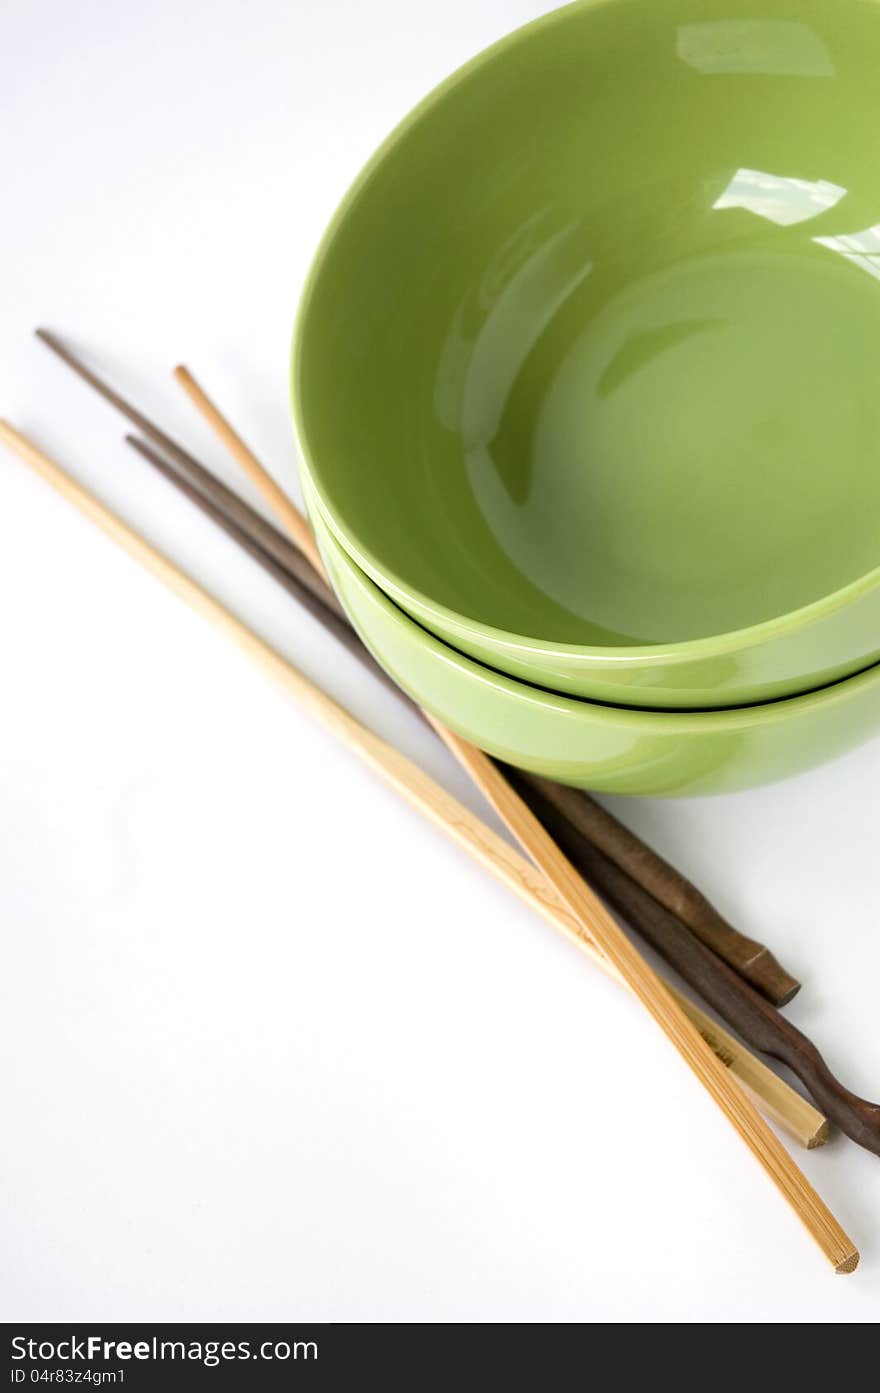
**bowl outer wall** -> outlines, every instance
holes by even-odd
[[[486,752],[511,764],[591,791],[636,796],[690,796],[742,790],[795,775],[859,745],[880,730],[880,665],[809,695],[763,705],[720,711],[667,713],[614,708],[539,691],[481,666],[436,639],[403,613],[340,548],[307,494],[310,516],[331,583],[366,646],[404,691],[438,719]]]
[[[880,660],[880,586],[866,586],[858,596],[842,598],[837,606],[829,605],[809,621],[789,629],[782,623],[762,627],[767,631],[759,638],[753,630],[740,646],[700,657],[662,646],[645,649],[639,662],[613,650],[590,652],[529,643],[512,635],[502,638],[475,628],[452,613],[439,611],[426,599],[414,604],[412,597],[376,566],[362,565],[360,553],[330,514],[302,457],[299,474],[311,489],[323,523],[339,545],[396,604],[436,637],[482,663],[522,680],[575,697],[658,710],[706,710],[767,702],[808,692],[858,672]]]

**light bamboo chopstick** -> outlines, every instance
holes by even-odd
[[[320,575],[324,576],[324,568],[311,530],[305,518],[202,389],[185,366],[179,364],[174,370],[173,375],[230,453],[261,493],[279,520],[287,529],[292,539]]]
[[[854,1271],[859,1255],[848,1236],[739,1086],[682,1011],[661,979],[640,955],[591,887],[583,880],[529,808],[486,755],[454,733],[434,722],[446,745],[464,767],[572,913],[662,1029],[798,1215],[837,1273]]]
[[[171,562],[138,535],[44,453],[6,423],[0,422],[0,438],[44,479],[124,549],[235,642],[294,697],[311,705],[314,714],[337,734],[415,807],[606,973],[622,983],[621,979],[538,871],[497,834],[402,755],[366,729]],[[823,1144],[829,1131],[825,1117],[685,996],[675,993],[683,1008],[707,1042],[771,1117],[809,1148]]]
[[[776,1185],[838,1273],[852,1272],[858,1264],[858,1253],[848,1236],[744,1093],[659,978],[627,938],[597,895],[582,879],[529,808],[486,755],[430,717],[435,730],[557,892],[563,903],[656,1021]],[[239,438],[187,369],[179,366],[174,373],[210,424],[223,426],[222,439]],[[272,507],[277,486],[248,450],[250,476]],[[285,515],[294,505],[285,500]]]

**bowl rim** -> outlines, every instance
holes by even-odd
[[[656,667],[695,662],[761,646],[798,633],[854,604],[880,587],[880,564],[844,585],[800,607],[744,627],[694,639],[639,645],[600,646],[558,642],[509,631],[447,607],[404,579],[359,541],[316,479],[312,453],[308,448],[301,378],[308,315],[327,257],[350,212],[378,169],[414,127],[466,78],[503,52],[544,29],[565,21],[572,12],[612,7],[627,0],[574,0],[520,26],[485,48],[444,78],[402,118],[375,150],[343,196],[318,243],[301,292],[294,323],[290,364],[290,397],[294,437],[301,467],[319,500],[322,515],[345,552],[370,579],[413,619],[413,610],[445,636],[450,630],[499,652],[559,662],[587,670],[594,666]]]
[[[864,687],[880,686],[880,660],[857,672],[801,694],[738,706],[685,710],[667,710],[622,706],[557,692],[527,682],[483,664],[460,651],[424,627],[388,595],[357,563],[335,536],[319,506],[319,524],[323,524],[325,535],[317,541],[333,548],[333,564],[340,565],[371,602],[384,611],[392,623],[411,633],[418,645],[433,651],[436,658],[467,676],[488,683],[521,703],[546,710],[554,708],[576,718],[580,715],[626,727],[637,726],[640,732],[665,734],[739,732],[754,726],[768,727],[818,709],[824,709],[847,700]]]

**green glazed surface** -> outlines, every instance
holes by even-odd
[[[807,696],[734,710],[678,713],[616,708],[544,692],[481,666],[431,636],[389,600],[339,547],[310,495],[310,515],[332,585],[366,644],[399,685],[424,707],[473,743],[511,764],[572,784],[607,793],[661,796],[715,793],[741,789],[795,774],[859,744],[880,728],[880,665]]]
[[[874,0],[595,0],[562,9],[502,41],[446,82],[393,134],[350,192],[324,241],[303,298],[294,351],[294,409],[303,458],[334,533],[363,569],[424,625],[481,660],[555,689],[647,706],[725,706],[808,689],[880,658],[880,5]]]

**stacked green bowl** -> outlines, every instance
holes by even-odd
[[[866,0],[581,0],[512,34],[442,84],[389,138],[350,191],[326,235],[305,290],[295,338],[293,399],[307,501],[334,586],[370,648],[412,696],[459,732],[510,762],[598,790],[654,794],[720,791],[790,774],[863,739],[880,723],[880,165],[880,2]]]

